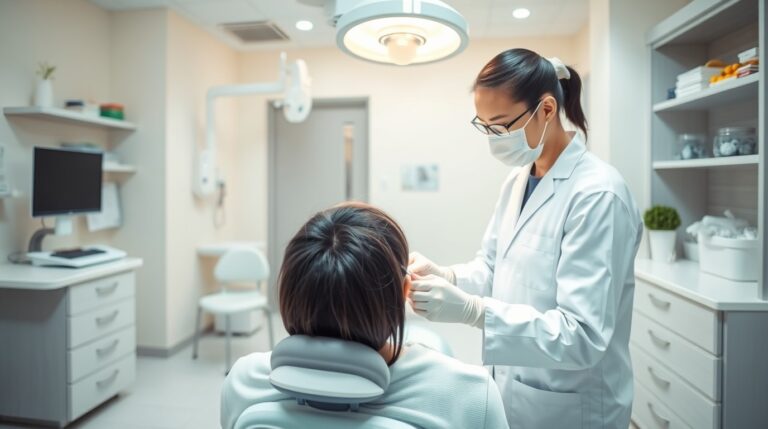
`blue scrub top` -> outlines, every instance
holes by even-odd
[[[529,174],[528,180],[522,201],[521,210],[525,205],[527,201],[541,180],[541,177],[535,177]]]

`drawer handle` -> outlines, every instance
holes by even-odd
[[[119,339],[115,339],[110,345],[100,348],[97,348],[96,351],[97,356],[100,357],[115,350],[115,349],[119,343]]]
[[[110,315],[100,317],[96,317],[95,320],[97,325],[101,325],[112,322],[116,318],[119,313],[119,310],[115,309]]]
[[[664,309],[668,309],[671,305],[670,301],[665,301],[657,297],[652,293],[648,293],[648,295],[653,305],[654,305],[659,308]]]
[[[648,333],[651,339],[654,343],[660,347],[665,349],[669,347],[671,343],[669,342],[671,341],[664,340],[660,338],[655,334],[653,330],[649,329],[648,328]]]
[[[115,380],[119,373],[119,369],[115,369],[109,376],[101,380],[97,381],[96,380],[96,384],[99,389],[103,388],[111,383]]]
[[[670,421],[670,420],[663,417],[658,414],[653,407],[653,405],[649,402],[647,404],[650,411],[655,420],[658,422],[665,428],[669,427]]]
[[[95,291],[98,296],[100,296],[110,294],[115,291],[118,286],[119,282],[115,282],[108,286],[95,287]]]
[[[649,366],[648,369],[649,373],[656,383],[660,385],[663,389],[667,389],[670,385],[670,381],[664,379],[659,376],[654,372],[653,368]]]

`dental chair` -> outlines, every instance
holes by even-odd
[[[412,425],[385,417],[360,412],[360,405],[373,401],[383,396],[390,382],[389,368],[381,355],[374,350],[362,344],[333,338],[293,335],[279,342],[272,351],[270,382],[275,389],[295,399],[289,400],[256,404],[246,409],[236,421],[235,429],[277,429],[300,428],[328,429],[417,429]]]

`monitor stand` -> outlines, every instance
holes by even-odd
[[[61,235],[68,235],[72,233],[73,229],[73,221],[71,216],[61,216],[56,218],[55,228],[44,227],[37,230],[32,236],[29,242],[28,248],[28,252],[42,252],[42,243],[45,237],[50,234]]]

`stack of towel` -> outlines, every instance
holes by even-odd
[[[679,75],[678,74],[675,92],[676,97],[679,98],[693,94],[707,88],[711,77],[718,75],[722,72],[722,67],[714,67],[700,66]]]

